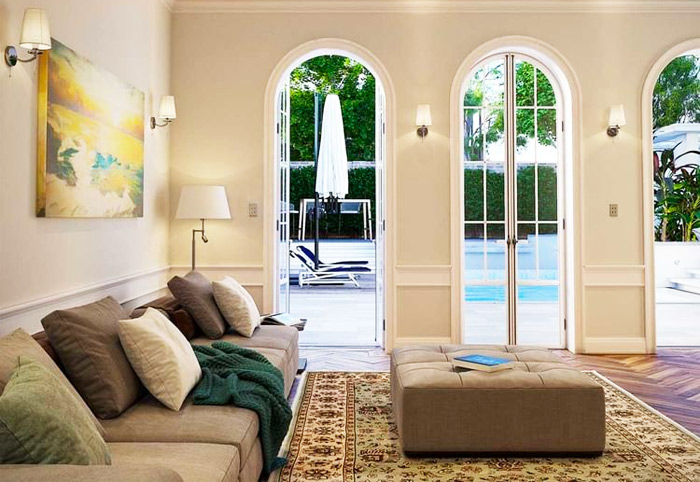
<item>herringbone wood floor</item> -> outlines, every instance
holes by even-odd
[[[608,355],[604,356],[576,355],[564,350],[554,351],[568,363],[580,369],[595,370],[608,378],[664,414],[700,436],[700,348],[661,348],[656,355]],[[389,371],[389,357],[379,348],[344,348],[303,347],[300,354],[308,360],[307,369],[313,371]]]

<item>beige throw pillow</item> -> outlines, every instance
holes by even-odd
[[[243,286],[234,279],[230,277],[226,277],[220,281],[216,281],[212,283],[213,291],[215,300],[227,323],[237,332],[243,336],[251,337],[254,331],[260,325],[260,313],[253,298]]]
[[[172,410],[178,411],[191,390],[201,379],[201,369],[191,346],[183,334],[161,312],[149,307],[141,317],[119,321],[119,337],[125,352],[133,368],[148,391],[164,405]]]

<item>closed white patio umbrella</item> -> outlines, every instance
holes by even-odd
[[[318,159],[315,190],[321,198],[344,198],[348,192],[348,176],[347,157],[343,122],[340,101],[338,96],[330,93],[326,98],[323,112],[321,136]]]
[[[321,138],[316,165],[316,180],[315,191],[317,195],[314,208],[315,226],[314,249],[316,258],[315,260],[316,270],[319,266],[319,210],[318,201],[325,198],[330,200],[344,198],[348,192],[348,178],[347,157],[343,122],[340,101],[337,94],[329,94],[326,98],[323,112]]]

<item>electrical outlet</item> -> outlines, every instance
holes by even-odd
[[[609,204],[609,217],[618,217],[618,204],[616,203],[611,203],[613,204]]]
[[[256,203],[249,203],[249,217],[257,217],[258,215],[258,204]]]

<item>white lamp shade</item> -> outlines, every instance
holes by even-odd
[[[626,123],[624,107],[622,104],[610,106],[609,119],[608,126],[624,126]]]
[[[421,104],[417,106],[416,119],[416,126],[431,126],[432,122],[430,108],[430,104]]]
[[[181,219],[229,219],[231,218],[226,191],[224,186],[199,185],[185,185],[181,189],[176,218]]]
[[[174,96],[170,95],[165,95],[167,96],[162,96],[159,109],[159,117],[162,119],[176,119],[176,112],[175,101]]]
[[[48,16],[44,10],[36,8],[25,9],[19,46],[23,48],[28,49],[48,50],[52,48],[51,39],[49,28]]]

